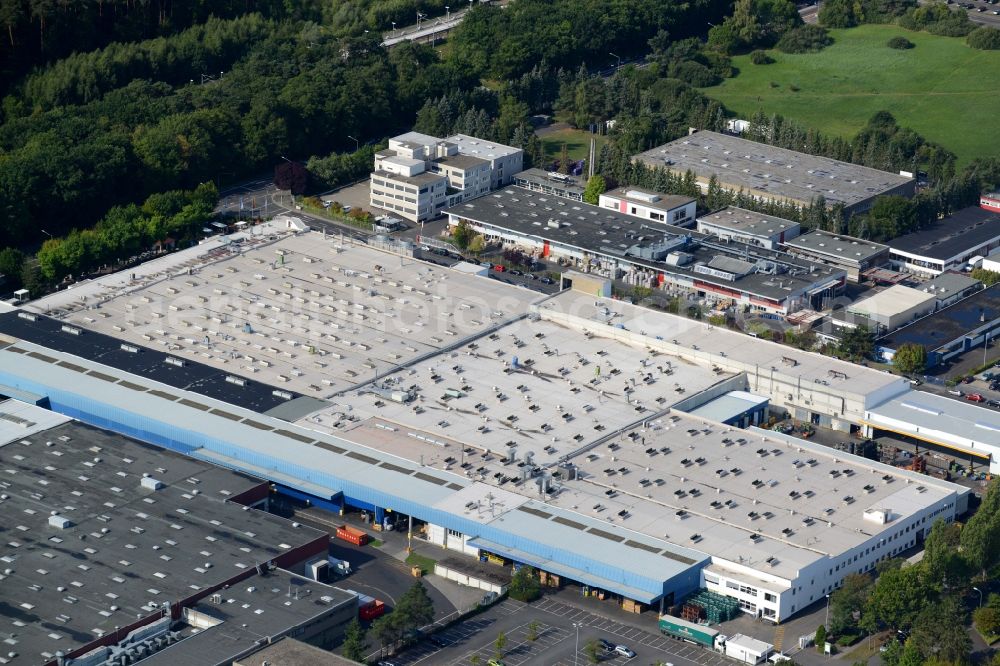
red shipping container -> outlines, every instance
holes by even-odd
[[[369,539],[369,535],[362,531],[346,525],[342,525],[337,528],[336,535],[339,538],[355,545],[361,546],[366,544]]]

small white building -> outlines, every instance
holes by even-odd
[[[678,226],[688,226],[693,224],[695,217],[696,201],[690,197],[660,193],[635,187],[621,187],[599,195],[599,205],[603,208],[612,209],[621,213],[647,220]]]
[[[742,634],[737,634],[727,639],[725,645],[725,654],[729,657],[748,664],[759,664],[765,662],[770,654],[773,650],[773,645]]]

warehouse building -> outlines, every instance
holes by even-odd
[[[716,212],[699,217],[697,221],[697,231],[715,236],[722,240],[737,242],[776,250],[787,241],[800,235],[801,226],[797,223],[774,216],[758,213],[733,206],[730,206]]]
[[[258,638],[296,634],[301,639],[325,647],[338,644],[349,621],[357,614],[357,596],[301,577],[303,562],[327,554],[329,535],[248,507],[265,507],[271,494],[268,482],[83,424],[34,405],[10,400],[0,403],[0,457],[6,470],[0,524],[10,539],[5,550],[4,588],[10,593],[18,589],[18,605],[6,604],[6,664],[77,664],[146,662],[224,664],[259,647]],[[301,599],[287,597],[290,588],[302,592]]]
[[[927,351],[927,366],[933,367],[983,345],[987,338],[992,341],[1000,335],[1000,283],[979,291],[964,299],[878,339],[876,343],[877,350],[884,360],[891,361],[899,347],[908,343],[922,345]]]
[[[815,156],[748,140],[726,134],[702,130],[642,153],[633,158],[651,167],[665,168],[683,174],[690,170],[703,191],[707,191],[710,178],[715,175],[723,189],[733,192],[742,192],[764,201],[785,201],[801,206],[809,205],[821,195],[829,205],[842,204],[847,216],[868,211],[876,197],[886,195],[913,196],[915,182],[913,178],[819,156]]]
[[[693,226],[695,220],[696,204],[695,200],[686,196],[664,194],[636,187],[620,187],[601,194],[599,198],[599,206],[645,220],[682,227]]]
[[[855,302],[847,306],[846,310],[848,314],[864,317],[871,323],[870,328],[875,334],[880,335],[893,331],[936,310],[937,300],[936,296],[922,290],[902,285],[894,285],[873,295]]]
[[[108,349],[91,326],[125,336],[106,321],[126,322],[130,311],[108,308],[108,318],[63,294],[60,317],[92,316],[95,321],[52,326],[62,321],[22,310],[0,316],[0,390],[54,411],[183,453],[197,464],[211,463],[269,480],[278,491],[334,511],[367,511],[380,524],[390,515],[411,516],[423,536],[454,555],[536,565],[551,583],[570,581],[605,592],[631,611],[674,603],[703,587],[734,599],[746,613],[780,622],[837,587],[847,574],[864,571],[918,543],[937,516],[950,520],[966,511],[966,489],[771,432],[744,431],[679,409],[721,409],[720,397],[749,394],[747,414],[766,397],[770,408],[841,430],[862,427],[865,413],[910,390],[906,381],[896,376],[748,337],[696,321],[573,290],[532,302],[517,287],[407,261],[382,252],[367,284],[384,303],[422,307],[474,289],[496,288],[489,301],[513,306],[497,318],[462,298],[440,320],[397,315],[410,330],[464,326],[448,345],[403,353],[405,343],[376,331],[369,335],[361,359],[386,359],[387,369],[333,385],[319,400],[307,394],[289,399],[266,389],[277,375],[226,371],[295,329],[275,329],[244,344],[212,336],[238,350],[170,350],[179,333],[126,344],[138,350]],[[256,264],[245,273],[289,296],[261,295],[267,304],[295,303],[296,283],[316,291],[326,278],[347,282],[344,269],[371,258],[371,248],[346,247],[313,232],[310,256]],[[301,386],[320,385],[337,361],[288,346]],[[214,254],[188,277],[219,280],[228,267]],[[274,326],[275,310],[260,306],[264,317],[251,319],[255,327]],[[96,353],[85,358],[60,348],[60,339]],[[231,377],[252,377],[246,397]],[[200,378],[182,385],[173,369]],[[123,370],[125,354],[143,359]],[[313,401],[309,410],[292,409],[305,398]],[[413,276],[412,283],[398,281],[394,271]],[[333,299],[353,314],[367,312]],[[185,359],[183,368],[166,361],[167,357]]]
[[[951,270],[966,270],[970,263],[987,256],[994,250],[1000,247],[1000,214],[978,207],[968,207],[935,222],[929,226],[890,241],[890,261],[894,267],[914,273],[932,276]]]
[[[796,256],[833,266],[846,271],[851,282],[859,282],[866,272],[887,263],[889,259],[889,246],[847,236],[819,230],[814,230],[785,242],[787,251]]]
[[[658,288],[724,307],[731,304],[761,312],[787,314],[803,308],[822,309],[842,290],[846,280],[844,272],[755,246],[722,242],[707,235],[659,223],[646,223],[620,212],[540,194],[515,187],[493,192],[489,196],[446,210],[451,228],[463,222],[490,241],[516,248],[536,257],[558,260],[575,269],[645,287]]]

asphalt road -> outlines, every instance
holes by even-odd
[[[384,602],[389,610],[394,607],[397,601],[415,582],[407,566],[402,562],[370,545],[359,547],[333,537],[329,551],[332,556],[349,562],[353,571],[350,575],[330,583],[340,588],[353,590],[371,596]],[[337,524],[322,517],[309,512],[296,511],[294,519],[299,522],[334,535]],[[427,584],[426,588],[435,608],[435,619],[440,619],[454,612],[456,608],[433,586]]]

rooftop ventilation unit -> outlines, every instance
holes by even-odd
[[[172,365],[178,367],[185,367],[186,363],[184,359],[168,356],[164,358],[164,363]]]
[[[57,514],[49,515],[48,524],[53,527],[60,529],[66,529],[72,526],[73,524],[69,519]]]
[[[140,481],[140,486],[146,489],[156,491],[161,489],[165,486],[162,482],[148,475],[144,475]]]

